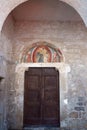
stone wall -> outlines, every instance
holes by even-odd
[[[12,50],[13,34],[13,29],[14,31],[13,27],[14,29],[13,21],[11,16],[10,14],[4,25],[2,31],[0,38],[0,78],[1,76],[2,80],[0,80],[0,130],[6,130],[8,125],[7,117],[8,105],[8,101],[9,89],[11,84],[10,81],[11,83],[10,75],[10,73],[11,75],[10,70],[13,68],[11,67],[13,63],[12,60]]]
[[[20,94],[21,86],[19,82],[20,81],[21,81],[23,77],[21,77],[22,70],[20,70],[20,74],[18,74],[15,80],[16,73],[17,74],[16,70],[16,66],[19,65],[19,62],[24,50],[28,48],[33,44],[44,41],[50,43],[55,46],[61,50],[65,58],[65,63],[69,65],[72,71],[68,74],[68,78],[67,82],[68,86],[68,91],[64,94],[65,100],[64,100],[66,104],[65,107],[67,106],[67,109],[63,108],[64,112],[64,116],[62,122],[61,120],[61,125],[62,127],[66,127],[72,129],[72,128],[76,128],[76,130],[81,128],[87,129],[87,123],[86,125],[87,119],[87,89],[86,85],[87,81],[87,75],[86,77],[87,71],[86,69],[87,65],[87,40],[86,35],[87,37],[87,31],[83,24],[82,23],[74,22],[42,22],[38,21],[24,22],[18,22],[14,23],[11,16],[10,15],[8,19],[5,23],[4,27],[2,31],[2,35],[0,39],[0,57],[1,63],[0,67],[2,67],[0,72],[0,76],[5,78],[0,82],[0,121],[1,127],[0,125],[0,130],[6,129],[6,127],[11,128],[22,127],[23,123],[24,122],[19,122],[22,120],[17,121],[18,116],[22,117],[21,116],[22,113],[16,109],[22,105],[18,106],[18,100],[19,100],[23,101],[19,98],[24,96]],[[19,83],[19,87],[18,85],[17,83]],[[65,115],[67,112],[67,116]],[[13,55],[14,52],[14,57]],[[3,98],[3,103],[2,101]]]
[[[65,58],[65,63],[66,63],[70,66],[71,70],[71,71],[68,76],[68,90],[65,97],[65,101],[67,98],[68,102],[68,104],[66,101],[67,109],[68,107],[67,114],[67,118],[64,114],[64,117],[61,123],[63,127],[74,128],[82,128],[87,129],[87,86],[86,88],[87,80],[87,55],[87,31],[83,24],[75,22],[76,23],[65,22],[59,23],[61,22],[43,22],[37,21],[39,22],[33,21],[29,22],[16,22],[15,27],[15,31],[14,35],[15,39],[14,50],[14,57],[15,65],[18,65],[19,63],[19,59],[20,59],[24,49],[28,48],[28,47],[37,42],[44,41],[45,41],[54,45],[59,48],[62,52]],[[18,88],[18,86],[14,86],[14,90],[12,91],[18,92],[19,89],[19,93],[16,94],[16,98],[14,94],[13,100],[14,101],[10,101],[10,104],[15,101],[15,105],[12,106],[11,110],[13,109],[14,111],[13,115],[9,110],[9,113],[10,117],[9,122],[12,121],[10,124],[10,128],[14,128],[17,117],[16,118],[17,112],[17,95],[19,99],[20,97],[20,83]],[[21,76],[19,76],[15,82],[16,83],[17,83],[21,80]],[[20,128],[20,124],[16,124],[19,126]],[[15,111],[13,108],[15,107]],[[66,111],[64,107],[63,109]]]

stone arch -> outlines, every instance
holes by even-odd
[[[40,41],[40,42],[35,43],[30,46],[29,47],[24,49],[22,55],[18,57],[20,57],[19,62],[20,63],[36,63],[34,62],[38,63],[43,62],[41,63],[54,62],[65,62],[65,60],[63,54],[60,49],[54,46],[54,45],[44,41]],[[43,56],[43,60],[42,58],[43,61],[40,61],[41,57],[42,56]]]
[[[86,26],[87,26],[87,22],[84,16],[83,12],[81,8],[83,7],[81,5],[83,4],[81,2],[73,0],[68,1],[66,0],[59,0],[62,2],[67,4],[71,7],[74,8],[74,9],[78,14],[81,18],[83,22],[85,25]],[[79,9],[79,7],[80,7],[80,8]],[[85,11],[85,13],[86,13],[86,12]]]
[[[13,1],[13,0],[8,1],[2,0],[4,1],[0,0],[0,32],[1,32],[3,25],[7,17],[11,12],[13,10],[18,6],[23,3],[29,0],[17,0]],[[66,0],[59,0],[69,5],[74,8],[81,17],[83,20],[83,21],[87,27],[87,7],[86,9],[87,5],[87,1],[83,0],[82,2],[78,0],[77,1],[73,0],[68,1]]]

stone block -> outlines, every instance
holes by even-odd
[[[85,104],[82,102],[78,102],[77,105],[82,106]]]
[[[71,112],[69,115],[70,118],[78,118],[78,112]]]
[[[78,111],[85,111],[85,108],[83,107],[75,107],[75,110]]]
[[[81,102],[85,101],[84,100],[84,97],[78,97],[78,101]]]

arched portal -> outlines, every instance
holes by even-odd
[[[62,127],[65,127],[63,123],[64,121],[67,117],[67,111],[68,99],[66,97],[68,91],[67,78],[68,72],[70,72],[70,68],[69,65],[65,64],[63,60],[64,57],[63,56],[61,52],[57,47],[54,47],[46,42],[42,42],[44,44],[40,44],[41,42],[36,44],[35,44],[30,47],[26,52],[25,50],[21,58],[21,62],[18,63],[16,67],[15,74],[16,72],[15,82],[16,80],[15,84],[17,97],[16,96],[17,108],[16,113],[15,113],[17,118],[16,121],[16,126],[13,127],[20,128],[24,128],[22,127],[30,124],[31,126],[31,123],[29,123],[30,121],[34,123],[32,125],[38,125],[39,122],[39,118],[35,123],[35,120],[31,121],[32,119],[28,118],[31,120],[26,120],[25,116],[26,114],[25,110],[27,110],[26,104],[25,102],[26,96],[24,100],[24,91],[28,93],[28,89],[27,91],[25,91],[26,89],[24,88],[28,87],[28,88],[33,85],[27,86],[23,84],[32,84],[35,82],[36,82],[35,84],[40,81],[40,77],[44,85],[43,80],[44,82],[43,77],[42,69],[46,68],[45,69],[49,72],[49,67],[50,69],[51,70],[57,72],[57,71],[59,72],[58,79],[60,80],[55,80],[57,85],[58,85],[59,89],[59,93],[57,93],[59,97],[59,102],[55,102],[59,104],[59,108],[56,109],[59,111],[55,111],[58,113],[58,117],[54,117],[55,119],[56,120],[47,125],[52,125],[52,123],[55,125]],[[42,74],[42,79],[40,75],[38,82],[34,77],[33,79],[36,81],[33,81],[33,83],[26,83],[25,82],[25,74],[28,73],[31,75],[31,67],[33,71],[33,75],[35,74],[34,70],[38,71],[38,76],[39,74],[39,73]],[[38,53],[40,51],[42,55],[44,49],[44,52],[48,54],[48,60],[47,59],[45,63],[42,59],[39,63],[36,59],[32,59],[36,61],[35,62],[31,62],[30,59],[33,58],[38,58],[37,52]],[[53,58],[52,58],[49,57],[53,55],[51,53],[53,53],[54,54],[55,51],[57,54],[57,61],[54,62]],[[41,113],[39,113],[39,116],[42,118],[40,119],[46,120],[46,118],[41,115],[43,115],[43,111],[41,108]],[[29,54],[32,56],[29,56],[29,63],[27,60],[28,56],[26,59],[27,54]],[[33,111],[29,112],[35,114],[36,110],[35,112],[34,109],[30,109]],[[56,78],[54,78],[55,73],[52,77],[52,72],[51,74],[51,78],[53,78],[52,81]],[[43,109],[42,103],[43,102],[39,103],[39,106],[42,106]],[[43,74],[45,74],[45,78],[47,82],[48,78],[46,79],[46,73]],[[39,109],[36,105],[37,111],[39,110]],[[40,70],[39,72],[39,67],[40,68],[41,72]],[[51,109],[53,112],[54,108],[53,107],[53,110]],[[41,120],[40,120],[41,123],[43,121]],[[52,49],[54,49],[53,52],[52,51]],[[31,95],[30,97],[32,97],[32,93]],[[51,84],[54,83],[53,81]],[[30,114],[27,115],[30,116]],[[53,121],[50,119],[49,119],[49,120]],[[20,94],[19,92],[20,89]],[[20,112],[20,117],[19,115]],[[30,68],[30,72],[29,70]],[[26,81],[28,81],[27,79]],[[29,94],[27,95],[29,96]],[[25,106],[23,105],[25,104]],[[65,109],[66,107],[66,111]],[[60,108],[60,112],[59,110]],[[38,115],[37,113],[36,115]],[[52,116],[51,114],[50,116]],[[50,58],[50,61],[49,59]],[[50,78],[49,79],[50,81]],[[46,85],[46,82],[45,83]],[[41,99],[42,101],[42,98]],[[54,114],[55,116],[55,113]],[[63,114],[64,113],[66,114]]]
[[[67,99],[66,95],[67,91],[67,73],[69,72],[69,68],[67,64],[64,63],[64,59],[63,61],[62,58],[61,54],[59,50],[57,52],[59,53],[56,53],[58,58],[56,59],[57,63],[56,62],[52,62],[52,64],[50,61],[54,61],[52,56],[54,56],[52,55],[51,54],[51,50],[52,52],[51,48],[48,47],[50,46],[44,45],[38,45],[36,48],[31,48],[27,51],[25,55],[24,55],[23,54],[24,58],[22,57],[23,58],[19,61],[21,62],[17,62],[15,63],[16,69],[16,79],[18,80],[15,80],[15,85],[13,86],[17,86],[15,88],[16,93],[15,100],[13,103],[15,103],[17,106],[16,110],[14,106],[15,111],[14,109],[15,112],[11,112],[13,113],[15,117],[13,118],[17,117],[16,122],[16,123],[11,125],[13,126],[11,127],[16,128],[14,127],[18,128],[22,128],[23,126],[23,97],[24,89],[23,91],[24,87],[24,74],[26,70],[27,69],[32,66],[33,67],[51,67],[51,66],[56,68],[57,69],[58,69],[60,76],[60,106],[61,110],[60,113],[61,127],[63,127],[65,122],[63,124],[63,120],[67,118]],[[45,48],[45,51],[46,52],[48,52],[48,59],[44,60],[44,58],[40,58],[43,57],[43,51],[39,51],[40,48],[40,50],[42,49],[44,50]],[[32,62],[30,64],[30,62],[28,54],[33,49],[32,56],[30,58]],[[59,46],[58,42],[59,41],[60,43],[60,40],[56,38],[55,38],[54,36],[53,41],[56,41],[56,45]],[[40,39],[43,40],[44,40],[51,39],[51,37],[46,39],[44,38]],[[37,38],[32,41],[36,40],[35,41],[41,40]],[[55,36],[55,33],[51,33],[54,35]],[[26,58],[24,57],[27,56],[28,56],[28,58]],[[45,52],[45,54],[45,58],[46,57],[46,53]],[[30,39],[28,39],[27,44],[29,40]],[[61,45],[62,45],[62,41],[61,41]],[[56,52],[56,50],[54,49],[55,51],[53,52]],[[19,59],[19,55],[17,55],[18,57]],[[57,41],[55,39],[59,40]],[[61,46],[62,49],[63,46]],[[41,57],[39,58],[38,58],[39,56]],[[65,107],[66,109],[66,110],[64,109]],[[21,44],[20,41],[19,43]],[[38,61],[39,63],[36,62]],[[52,40],[48,40],[50,41]],[[18,51],[20,51],[19,49]],[[38,53],[40,52],[40,54]],[[58,33],[57,34],[58,36]],[[52,57],[52,60],[51,58]],[[49,61],[49,64],[48,62]]]
[[[0,11],[1,12],[0,15],[0,20],[1,18],[0,23],[0,32],[1,32],[3,25],[7,17],[11,12],[12,11],[18,6],[21,4],[22,4],[27,1],[29,0],[16,0],[13,2],[12,0],[10,1],[5,1],[1,2],[1,6]],[[83,8],[85,9],[82,8],[87,6],[87,4],[86,6],[87,2],[85,2],[85,0],[81,2],[81,0],[79,3],[79,0],[76,1],[72,0],[71,1],[61,0],[62,1],[65,3],[66,3],[72,7],[76,10],[83,20],[83,21],[85,24],[86,26],[87,24],[86,15],[87,13],[86,13],[87,9],[86,11],[87,8]],[[84,11],[82,10],[86,10],[85,11],[86,14],[83,13]],[[79,9],[79,5],[81,5],[80,7]]]
[[[51,46],[49,43],[45,42],[39,42],[32,45],[28,50],[28,48],[24,50],[22,57],[21,62],[25,64],[25,63],[27,64],[32,63],[33,67],[28,66],[30,67],[29,68],[24,74],[24,106],[23,121],[23,125],[24,127],[33,125],[36,126],[56,126],[60,127],[60,95],[59,76],[59,71],[57,68],[53,67],[52,68],[52,63],[60,63],[63,62],[63,56],[61,51],[55,47]],[[39,66],[41,62],[42,66],[39,67]],[[51,63],[47,66],[48,63]],[[45,66],[45,67],[43,66],[44,64]],[[55,67],[55,64],[54,65]],[[37,104],[39,105],[36,105]]]

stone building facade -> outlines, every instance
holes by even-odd
[[[19,130],[23,128],[23,124],[24,94],[24,80],[25,82],[24,76],[26,70],[30,67],[55,67],[59,72],[59,77],[60,99],[60,128],[70,130],[87,130],[87,85],[86,87],[87,81],[87,27],[86,29],[87,23],[87,4],[86,0],[55,0],[51,1],[35,0],[28,1],[24,0],[14,0],[16,1],[10,0],[8,1],[4,0],[0,0],[0,130],[17,129]],[[58,51],[58,55],[63,58],[59,61],[58,60],[54,61],[38,62],[33,62],[36,60],[32,60],[30,62],[23,59],[24,54],[26,56],[27,52],[33,47],[37,47],[40,46],[46,46]]]

